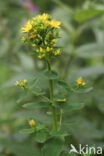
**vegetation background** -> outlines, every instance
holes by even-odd
[[[22,127],[27,126],[27,119],[33,115],[37,119],[41,121],[48,121],[48,115],[45,114],[45,110],[40,110],[40,109],[28,111],[22,108],[22,103],[20,98],[17,102],[17,98],[21,95],[21,91],[14,85],[16,80],[26,79],[29,80],[34,76],[41,76],[40,72],[41,73],[45,67],[44,62],[38,61],[36,57],[28,54],[29,50],[25,47],[21,41],[21,32],[20,30],[27,20],[40,13],[44,13],[45,12],[50,14],[56,19],[62,21],[62,28],[61,33],[63,37],[60,40],[58,44],[64,48],[63,53],[57,61],[53,62],[53,67],[60,75],[60,77],[65,79],[69,84],[75,81],[77,77],[81,76],[85,79],[87,83],[94,87],[92,92],[86,94],[82,94],[70,95],[69,98],[70,101],[84,102],[85,106],[83,109],[72,112],[68,109],[63,121],[63,126],[67,127],[68,130],[71,131],[72,135],[66,139],[67,144],[73,143],[77,148],[78,144],[93,146],[91,145],[104,147],[104,0],[63,0],[65,1],[54,0],[0,0],[0,156],[41,156],[40,151],[41,144],[36,144],[35,141],[34,135],[24,135],[19,133],[19,131]],[[48,85],[47,81],[40,79],[41,87],[46,90]],[[64,120],[66,120],[68,124],[64,124]],[[29,99],[35,98],[32,95]]]

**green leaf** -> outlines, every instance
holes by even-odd
[[[78,57],[87,58],[96,57],[100,57],[104,56],[104,51],[103,53],[104,45],[103,44],[99,44],[95,42],[95,43],[86,44],[82,45],[81,46],[77,48],[76,53]]]
[[[56,136],[68,136],[69,134],[65,131],[54,131],[54,130],[50,132],[50,135],[58,137]]]
[[[60,81],[59,79],[58,84],[68,91],[72,91],[72,88],[65,82],[61,80]]]
[[[45,125],[39,124],[38,123],[36,129],[37,131],[44,130],[46,129]]]
[[[35,137],[35,140],[38,142],[42,143],[46,141],[47,137],[47,133],[44,131],[41,131],[37,132],[37,133]]]
[[[79,110],[83,108],[84,106],[84,104],[82,103],[65,103],[62,107],[62,108],[67,110],[70,111],[75,110]]]
[[[59,156],[59,155],[62,151],[64,143],[64,140],[60,138],[52,138],[48,140],[47,140],[42,149],[42,156]]]
[[[45,73],[44,73],[46,78],[49,79],[57,79],[58,75],[57,72],[53,71],[45,71]]]
[[[24,108],[31,109],[40,108],[49,107],[50,105],[50,103],[48,102],[36,102],[32,103],[27,103],[23,105]]]
[[[78,93],[87,93],[91,91],[92,91],[93,87],[88,88],[82,89],[75,91]]]
[[[73,153],[70,153],[64,152],[59,155],[61,156],[77,156]]]
[[[19,131],[21,132],[19,133],[25,134],[29,134],[34,133],[34,129],[23,129]]]
[[[92,18],[99,15],[103,15],[104,13],[104,11],[102,10],[92,9],[89,9],[85,10],[80,10],[76,13],[75,18],[75,20],[79,22],[83,22]]]
[[[17,103],[19,103],[26,99],[29,94],[30,93],[26,91],[23,93],[22,94],[18,99],[16,102]]]
[[[31,88],[30,89],[34,87],[36,85],[37,79],[38,78],[34,78],[34,79],[29,82],[28,81],[27,87]]]

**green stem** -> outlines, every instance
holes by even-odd
[[[63,111],[64,110],[60,109],[60,116],[59,127],[59,131],[61,129],[62,119],[63,115]]]
[[[53,122],[53,126],[54,130],[58,131],[56,130],[58,130],[57,123],[57,116],[56,109],[53,105],[54,100],[53,87],[53,80],[50,79],[49,81],[50,95],[50,100],[52,105],[51,106],[52,116]],[[51,71],[51,67],[49,61],[47,61],[48,72],[49,71]]]

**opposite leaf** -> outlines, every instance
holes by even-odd
[[[34,133],[34,129],[23,129],[19,131],[21,132],[19,133],[25,134],[29,134]]]
[[[57,72],[53,71],[45,71],[45,73],[44,73],[46,78],[49,79],[57,79],[58,75]]]
[[[65,131],[54,131],[54,130],[50,132],[51,137],[52,136],[57,136],[55,137],[62,136],[68,136],[69,134]]]
[[[104,11],[103,10],[89,9],[87,10],[81,10],[77,12],[75,16],[75,20],[79,22],[83,22],[92,18],[99,15],[103,15],[104,13]]]
[[[35,139],[37,142],[44,143],[46,141],[47,137],[47,133],[44,131],[41,131],[37,132],[37,133],[35,137]]]
[[[50,103],[48,102],[36,102],[32,103],[28,103],[23,105],[24,108],[31,109],[42,108],[51,106],[50,105]]]
[[[59,155],[62,151],[64,143],[64,140],[60,138],[52,138],[48,140],[47,140],[43,147],[42,152],[42,156],[59,156]]]

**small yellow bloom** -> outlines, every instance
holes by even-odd
[[[21,88],[22,87],[24,86],[24,82],[22,80],[20,83]]]
[[[81,78],[80,76],[76,81],[78,85],[80,85],[85,86],[86,84],[83,80],[82,76]]]
[[[35,38],[37,35],[36,34],[32,34],[27,37],[30,39]]]
[[[41,59],[45,56],[43,53],[42,55],[38,55],[38,58]]]
[[[58,48],[55,52],[55,56],[60,55],[61,54],[61,50],[59,49]]]
[[[59,21],[53,20],[48,23],[54,28],[60,28],[61,22]]]
[[[30,120],[29,123],[30,126],[35,126],[35,124],[36,124],[34,120]]]
[[[85,86],[87,84],[84,82],[83,81],[82,86]]]
[[[54,46],[56,46],[55,42],[53,45]]]
[[[49,46],[48,48],[47,46],[46,51],[49,52],[50,50]]]
[[[66,100],[66,98],[62,99],[59,99],[56,101],[61,102],[65,102]]]
[[[19,84],[19,81],[16,81],[16,85],[19,86],[20,82]]]
[[[40,55],[37,56],[39,57],[37,58],[42,59],[42,56]]]
[[[25,87],[25,86],[27,82],[27,80],[23,79],[25,80],[20,81],[16,81],[16,85],[22,88]]]
[[[42,53],[43,52],[43,48],[40,47],[40,52]]]
[[[47,26],[51,23],[48,21],[47,20],[44,24],[46,25],[44,26]]]
[[[24,33],[29,32],[32,28],[31,22],[29,20],[26,25],[22,28],[22,33]]]
[[[25,78],[23,82],[26,84],[27,82],[27,80]]]
[[[45,40],[45,45],[47,45],[47,42]]]
[[[37,18],[39,20],[44,20],[44,21],[48,19],[49,15],[45,13],[41,14],[43,15],[38,15]]]

